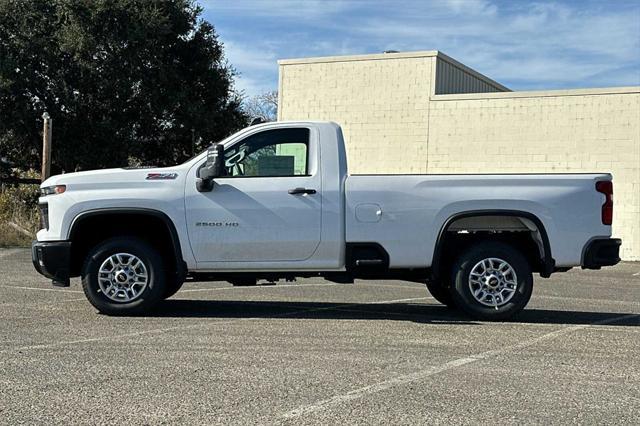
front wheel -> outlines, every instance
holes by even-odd
[[[450,309],[455,309],[456,307],[453,298],[451,294],[450,288],[440,281],[436,281],[428,280],[426,284],[427,288],[434,299],[446,306]]]
[[[522,254],[512,247],[503,243],[493,242],[484,242],[473,246],[464,252],[455,263],[452,271],[453,283],[451,294],[456,305],[470,315],[483,320],[500,320],[507,319],[524,309],[531,297],[533,286],[533,278],[529,264]]]
[[[117,237],[105,241],[99,244],[90,251],[84,263],[82,271],[82,284],[84,292],[91,304],[102,313],[112,315],[126,315],[137,314],[147,311],[163,298],[165,294],[166,280],[161,256],[153,247],[141,239],[130,237]]]

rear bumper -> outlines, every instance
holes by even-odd
[[[66,287],[69,286],[70,268],[70,258],[71,242],[67,241],[58,241],[44,242],[34,241],[32,244],[32,261],[35,268],[39,273],[48,278],[52,279],[54,285]]]
[[[604,266],[611,266],[620,262],[619,251],[621,243],[621,239],[596,239],[587,244],[583,257],[582,268],[585,269],[599,269]]]

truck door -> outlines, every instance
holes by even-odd
[[[237,262],[302,261],[311,257],[320,243],[322,198],[320,169],[317,135],[304,126],[261,130],[225,147],[226,176],[216,179],[212,192],[197,192],[195,183],[201,164],[193,168],[189,174],[185,192],[185,205],[189,239],[197,262]]]

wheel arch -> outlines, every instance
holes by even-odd
[[[186,265],[183,259],[181,245],[178,233],[174,223],[166,213],[158,210],[147,208],[99,208],[85,211],[80,213],[74,217],[69,228],[67,239],[70,241],[79,241],[80,238],[78,234],[86,226],[93,221],[122,219],[128,217],[134,217],[138,219],[142,219],[146,217],[152,218],[155,224],[161,223],[167,240],[170,244],[169,251],[175,261],[175,272],[181,274],[186,273]],[[79,272],[76,267],[71,269],[77,269],[73,272]]]
[[[542,221],[534,214],[526,211],[506,209],[489,209],[485,210],[476,210],[459,212],[451,215],[445,220],[438,233],[432,259],[431,268],[432,279],[437,280],[442,276],[442,265],[444,246],[448,230],[456,221],[469,218],[478,218],[492,216],[527,219],[534,224],[540,236],[541,243],[540,252],[541,269],[540,274],[544,277],[550,276],[555,267],[555,261],[552,256],[551,247],[546,229]]]

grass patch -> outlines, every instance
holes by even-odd
[[[39,227],[39,216],[37,206],[39,194],[39,185],[31,184],[0,184],[0,247],[24,247],[29,246],[35,235]],[[28,172],[16,173],[18,177],[32,178],[37,176],[36,171],[26,171]]]
[[[16,230],[12,227],[6,222],[0,221],[0,247],[29,247],[31,243],[36,236],[30,237]]]

